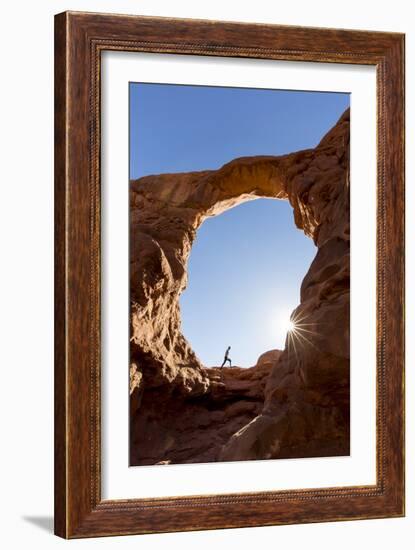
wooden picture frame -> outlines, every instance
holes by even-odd
[[[66,12],[55,17],[55,534],[65,538],[90,537],[360,519],[404,516],[404,34],[389,33],[115,15]],[[377,75],[377,414],[376,446],[377,480],[374,486],[338,487],[224,495],[138,499],[101,500],[100,411],[101,407],[100,372],[100,61],[103,50],[113,50],[371,65],[376,67]]]

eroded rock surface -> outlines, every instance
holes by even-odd
[[[131,221],[130,268],[131,302],[131,424],[131,464],[197,462],[349,454],[349,112],[347,111],[316,148],[277,157],[253,157],[237,159],[214,171],[148,176],[132,182],[130,187]],[[261,357],[253,369],[223,369],[223,381],[218,380],[218,370],[204,368],[181,332],[179,298],[187,283],[186,265],[196,231],[206,218],[218,214],[242,202],[259,197],[268,197],[291,202],[296,226],[315,242],[317,254],[302,283],[300,303],[292,316],[297,328],[288,339],[283,353]],[[253,399],[247,397],[251,385]]]
[[[156,464],[207,462],[217,461],[224,445],[228,442],[231,437],[261,413],[264,403],[267,378],[282,352],[274,350],[272,359],[258,364],[252,368],[229,367],[215,367],[207,369],[209,384],[205,394],[181,396],[174,393],[167,397],[163,387],[152,388],[143,393],[143,398],[134,421],[131,436],[131,464]]]

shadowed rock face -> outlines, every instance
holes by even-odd
[[[134,422],[134,429],[131,434],[131,464],[211,462],[218,460],[221,450],[231,437],[261,413],[264,402],[266,381],[273,366],[281,353],[275,349],[273,360],[260,363],[250,368],[229,367],[221,369],[217,367],[207,369],[209,385],[205,395],[189,396],[185,399],[174,394],[168,399],[162,387],[143,392],[143,397]]]
[[[148,176],[130,183],[131,362],[130,369],[131,420],[131,464],[180,463],[349,454],[349,112],[346,111],[334,128],[327,134],[316,148],[277,157],[254,157],[237,159],[215,171]],[[179,298],[187,283],[187,262],[196,231],[207,217],[216,215],[242,202],[260,197],[266,197],[289,201],[293,208],[295,225],[316,243],[317,253],[301,285],[301,301],[292,316],[298,328],[287,340],[285,350],[263,355],[252,369],[223,368],[221,380],[218,369],[205,369],[181,333]]]

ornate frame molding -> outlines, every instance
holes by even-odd
[[[55,534],[67,538],[281,524],[403,516],[404,509],[404,34],[387,33],[116,15],[67,12],[55,16],[55,451]],[[105,50],[134,51],[375,65],[377,70],[378,179],[377,216],[377,483],[373,486],[341,487],[322,489],[219,495],[107,501],[101,501],[100,400],[100,92],[101,52]]]

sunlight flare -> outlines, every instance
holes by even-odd
[[[292,322],[291,318],[289,321],[288,319],[287,326],[287,332],[290,332],[294,330],[295,328],[295,324],[293,320]]]
[[[285,337],[289,333],[295,330],[296,325],[293,319],[291,319],[291,310],[287,310],[280,314],[277,321],[277,330],[280,336]]]

